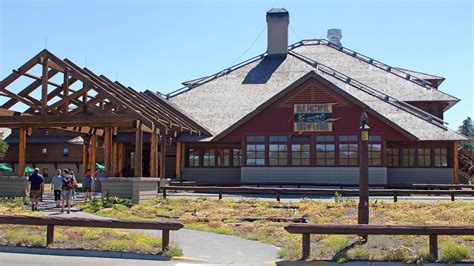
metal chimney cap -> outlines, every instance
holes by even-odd
[[[328,29],[327,33],[327,37],[330,42],[339,45],[341,45],[340,39],[341,40],[343,36],[342,35],[342,30],[340,29]]]

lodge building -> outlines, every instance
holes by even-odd
[[[111,108],[117,115],[123,115],[121,111],[138,107],[142,101],[149,103],[139,114],[149,113],[146,120],[135,113],[126,113],[146,124],[147,119],[155,121],[146,127],[143,134],[137,125],[134,130],[121,130],[117,123],[113,134],[103,138],[104,148],[104,163],[114,170],[109,175],[126,176],[156,176],[208,184],[294,183],[303,184],[358,184],[358,156],[360,116],[363,112],[367,112],[369,124],[369,184],[458,183],[463,181],[458,172],[458,143],[467,139],[448,128],[443,120],[443,113],[460,100],[438,89],[444,78],[433,75],[391,66],[345,47],[340,42],[342,36],[339,30],[328,30],[328,40],[316,39],[304,40],[288,45],[289,12],[284,9],[272,9],[265,14],[268,26],[268,47],[266,52],[217,73],[183,83],[184,87],[168,94],[148,91],[120,101],[109,95],[113,92],[127,92],[124,88],[86,71],[83,75],[96,83],[97,91],[102,92],[102,81],[108,84],[106,97],[110,98],[110,104],[125,106]],[[18,163],[18,147],[8,150],[6,161],[12,164]],[[92,101],[98,112],[106,112],[108,102]],[[75,163],[78,169],[84,169],[85,157],[77,152]],[[154,143],[155,125],[162,125],[159,145]],[[64,161],[63,153],[58,152],[58,157],[48,159],[49,165]],[[172,119],[163,122],[168,116],[154,120],[164,109]],[[74,137],[89,135],[93,131],[89,130],[68,135]],[[8,127],[15,123],[3,123],[0,116],[0,126]],[[115,157],[124,157],[118,163],[110,162]],[[60,114],[68,110],[52,109]],[[88,127],[102,128],[98,123]],[[73,64],[65,59],[65,67]],[[158,156],[152,152],[159,149]],[[94,161],[103,159],[97,156]],[[115,146],[108,149],[112,142]]]

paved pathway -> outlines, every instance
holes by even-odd
[[[271,264],[278,260],[278,248],[274,246],[261,243],[257,241],[253,241],[234,236],[206,232],[186,229],[182,229],[178,231],[172,231],[170,239],[183,249],[184,256],[192,259],[194,263],[201,263],[245,265],[254,265]],[[76,208],[72,208],[71,214],[59,213],[60,209],[56,207],[51,193],[46,192],[43,197],[43,202],[40,203],[39,209],[51,215],[59,215],[67,217],[77,217],[107,219],[107,218],[80,211]],[[160,236],[162,231],[139,230],[154,236]],[[81,192],[76,198],[76,202],[84,201],[84,195]],[[160,263],[169,264],[170,262],[158,262]],[[183,263],[184,262],[172,262],[173,263]]]

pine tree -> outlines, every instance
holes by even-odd
[[[3,137],[3,133],[0,133],[0,159],[1,161],[4,157],[8,149],[8,144],[4,141]]]
[[[473,154],[474,150],[474,130],[472,121],[470,117],[469,117],[463,121],[462,125],[458,127],[458,132],[469,138],[469,141],[467,141],[463,143],[461,143],[461,147],[466,150],[472,154]]]

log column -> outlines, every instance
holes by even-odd
[[[117,170],[118,174],[118,176],[122,177],[123,176],[124,162],[124,144],[122,143],[118,143],[117,147],[118,151],[117,150],[118,159],[117,166],[118,166]]]
[[[89,168],[88,160],[89,158],[89,147],[90,141],[89,137],[84,137],[82,158],[83,166],[83,174],[85,175],[87,171]]]
[[[453,144],[453,182],[454,184],[458,184],[460,183],[459,176],[459,156],[458,143],[460,142],[455,141]]]
[[[118,176],[119,174],[118,155],[118,143],[114,142],[113,143],[113,158],[112,162],[113,168],[112,170],[113,176]]]
[[[159,172],[158,169],[158,135],[155,133],[151,133],[150,138],[151,142],[150,149],[150,176],[153,177],[157,177]]]
[[[95,134],[91,136],[90,141],[90,146],[89,163],[89,167],[92,176],[96,177],[95,173],[96,167],[96,159],[97,141],[97,137]]]
[[[143,142],[143,130],[142,132],[141,122],[137,121],[136,133],[135,144],[135,166],[134,173],[135,177],[141,177],[142,175],[142,162]]]
[[[26,142],[27,128],[20,128],[19,131],[19,158],[18,162],[19,162],[18,170],[18,174],[19,176],[23,176],[24,175],[24,171],[26,164]]]
[[[49,59],[47,58],[43,58],[42,77],[41,76],[42,88],[41,108],[41,113],[42,115],[46,115],[47,111],[48,95],[48,63]]]
[[[160,183],[164,178],[165,180],[166,168],[166,134],[164,131],[161,133],[160,158]]]
[[[113,132],[112,128],[108,127],[104,129],[104,164],[106,168],[106,171],[108,176],[112,176],[114,175],[113,170],[113,147],[112,140]]]
[[[177,180],[181,181],[181,168],[182,150],[182,143],[178,141],[176,144],[176,163],[175,172],[175,176]]]

